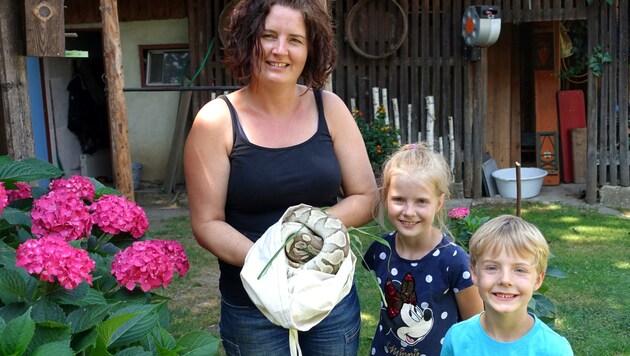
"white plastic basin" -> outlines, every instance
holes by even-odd
[[[537,168],[521,168],[521,198],[524,199],[537,196],[540,192],[544,178],[547,174],[547,171]],[[495,180],[498,191],[501,196],[507,198],[512,198],[516,199],[517,195],[516,176],[516,168],[508,168],[494,171],[492,175]]]

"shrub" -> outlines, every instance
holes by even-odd
[[[449,220],[447,228],[452,235],[453,240],[468,252],[468,247],[470,238],[479,227],[490,219],[488,216],[480,217],[475,217],[470,214],[470,210],[465,207],[458,207],[449,211],[448,214]]]
[[[385,123],[385,108],[379,105],[376,116],[372,121],[368,123],[362,113],[356,109],[353,112],[353,116],[360,130],[363,137],[373,171],[376,173],[380,172],[383,164],[390,154],[400,146],[399,139],[400,132],[393,127]]]

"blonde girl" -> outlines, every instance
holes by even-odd
[[[364,256],[365,266],[374,272],[387,300],[381,307],[380,319],[371,347],[371,355],[404,354],[439,355],[444,337],[450,326],[481,312],[483,308],[477,289],[472,282],[468,256],[462,248],[454,244],[444,233],[444,201],[448,198],[451,175],[449,166],[441,155],[431,151],[422,143],[404,145],[385,162],[382,174],[382,181],[376,218],[383,224],[386,216],[394,230],[381,237],[389,243],[389,247],[377,242],[370,246]]]

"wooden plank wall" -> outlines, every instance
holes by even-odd
[[[629,28],[628,24],[629,6],[627,1],[619,0],[612,6],[604,2],[593,4],[594,10],[590,16],[589,21],[589,52],[594,51],[595,45],[600,45],[603,51],[610,53],[613,59],[611,63],[605,64],[602,77],[598,78],[589,76],[590,85],[587,105],[591,114],[595,114],[595,118],[589,117],[588,122],[597,120],[596,124],[588,127],[597,133],[589,133],[588,147],[596,150],[597,178],[592,184],[600,186],[605,184],[625,186],[630,186],[630,152],[629,143],[630,127],[628,121],[629,99],[628,68]],[[596,170],[592,165],[586,169]]]
[[[169,19],[186,18],[187,0],[117,0],[118,14],[119,22]],[[99,0],[64,0],[64,4],[65,10],[64,15],[66,24],[100,23],[101,21],[99,6]]]
[[[397,1],[407,18],[408,28],[407,37],[400,48],[393,54],[384,58],[367,58],[349,45],[349,36],[361,37],[355,40],[363,52],[374,55],[379,42],[391,41],[402,32],[399,28],[388,28],[387,18],[400,18],[400,11],[391,0],[362,0],[338,0],[333,4],[337,23],[337,40],[340,52],[336,69],[333,74],[333,90],[350,105],[350,100],[354,98],[357,107],[368,119],[372,120],[372,88],[387,89],[388,111],[393,117],[392,97],[398,101],[402,139],[403,143],[418,141],[418,132],[422,132],[422,140],[426,139],[426,116],[425,98],[430,95],[434,97],[436,122],[435,126],[436,148],[439,136],[443,138],[444,150],[448,153],[448,116],[453,116],[457,143],[461,148],[465,80],[465,68],[461,53],[460,22],[464,7],[461,1],[433,1],[427,0]],[[354,29],[345,30],[351,9],[364,15],[360,24],[358,16],[353,19]],[[456,163],[459,168],[463,158],[461,149],[457,153]],[[462,170],[458,170],[458,181],[461,181]],[[401,21],[393,21],[395,26],[402,26]],[[411,118],[411,131],[408,133],[409,122],[407,118]]]
[[[190,0],[188,3],[189,23],[189,42],[191,46],[191,68],[197,69],[202,68],[196,80],[192,84],[198,86],[235,86],[240,85],[225,70],[220,60],[221,56],[221,49],[222,45],[219,33],[219,20],[223,10],[227,7],[232,8],[231,0],[217,0],[213,1],[197,0]],[[193,93],[192,104],[192,112],[197,113],[202,106],[211,99],[212,95],[223,94],[219,92],[201,91]]]
[[[500,1],[479,2],[478,5],[497,5],[501,6],[502,18],[503,22],[519,23],[523,22],[544,21],[551,21],[571,19],[586,19],[587,0],[504,0]]]

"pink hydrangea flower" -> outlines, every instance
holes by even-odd
[[[7,191],[4,186],[3,182],[0,182],[0,216],[4,210],[8,205],[9,204]]]
[[[57,179],[52,181],[49,186],[50,190],[66,190],[75,194],[81,199],[85,199],[91,202],[94,200],[95,194],[95,188],[93,183],[87,178],[80,175],[74,175],[66,180],[62,179]]]
[[[7,189],[8,199],[9,203],[17,200],[29,198],[32,196],[31,190],[31,186],[29,184],[21,182],[16,182],[18,189],[8,190]]]
[[[470,214],[470,210],[468,208],[464,207],[457,207],[448,212],[448,216],[453,219],[463,219]]]
[[[62,238],[66,241],[72,241],[86,237],[91,234],[92,226],[92,218],[89,212],[89,207],[75,194],[62,189],[60,190],[53,190],[33,202],[33,208],[31,212],[32,225],[31,232],[38,237],[45,237],[49,236]]]
[[[104,195],[91,205],[91,209],[94,222],[104,232],[114,235],[124,232],[131,234],[135,238],[139,238],[145,233],[149,226],[145,211],[140,207],[134,203],[127,200],[124,196],[108,195]]]
[[[177,241],[149,240],[145,241],[136,241],[129,247],[124,250],[118,252],[115,256],[111,266],[111,272],[115,277],[119,286],[123,286],[132,291],[138,283],[144,292],[161,286],[167,288],[172,279],[174,273],[177,272],[181,277],[185,276],[189,268],[189,262],[182,246]]]
[[[84,279],[88,284],[92,285],[92,277],[91,273],[95,268],[95,262],[89,256],[88,252],[82,249],[72,247],[63,239],[59,237],[45,237],[40,239],[30,239],[18,246],[16,253],[16,266],[25,268],[29,274],[39,275],[41,280],[52,283],[56,279],[60,285],[69,290],[76,288]]]

